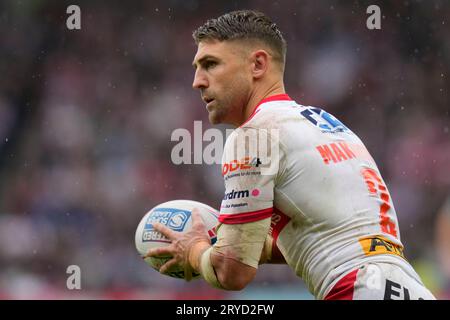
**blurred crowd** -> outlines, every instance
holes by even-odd
[[[396,1],[380,4],[382,16],[381,30],[368,30],[366,25],[368,1],[221,1],[179,0],[126,2],[112,1],[7,1],[0,4],[0,298],[136,298],[151,299],[202,298],[262,298],[267,299],[310,298],[302,281],[284,266],[262,266],[254,283],[242,292],[232,293],[212,289],[202,281],[187,283],[160,275],[142,262],[134,247],[135,229],[143,215],[156,204],[174,199],[193,199],[218,208],[224,191],[219,165],[173,165],[170,153],[176,142],[171,141],[171,134],[177,127],[192,130],[194,120],[202,120],[203,131],[211,127],[198,92],[192,90],[193,71],[191,63],[196,51],[191,32],[208,19],[235,9],[252,8],[265,12],[280,26],[288,43],[285,83],[288,94],[301,104],[319,106],[333,114],[360,136],[376,161],[388,186],[396,208],[406,255],[430,288],[438,297],[450,297],[450,269],[445,267],[442,251],[450,250],[450,244],[436,235],[439,213],[450,193],[449,91],[450,87],[450,3],[446,1]],[[66,290],[68,265],[79,265],[82,273],[82,291]],[[78,4],[81,9],[81,30],[67,30],[68,4]]]

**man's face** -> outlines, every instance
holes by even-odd
[[[225,123],[233,124],[237,126],[243,122],[243,113],[251,92],[252,82],[250,63],[247,52],[239,41],[224,41],[211,40],[200,42],[193,63],[194,68],[196,69],[193,84],[193,88],[201,91],[202,98],[206,104],[206,108],[209,113],[209,120],[212,124]]]

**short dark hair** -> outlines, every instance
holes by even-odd
[[[285,39],[276,24],[272,22],[270,18],[261,12],[253,10],[240,10],[227,13],[217,18],[210,19],[196,30],[193,33],[193,37],[197,46],[201,41],[210,40],[216,40],[223,41],[227,40],[248,39],[258,40],[266,44],[272,49],[275,59],[279,61],[284,67],[287,45]]]

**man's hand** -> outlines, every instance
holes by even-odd
[[[162,274],[168,272],[173,266],[177,264],[183,268],[185,273],[185,280],[190,281],[192,278],[192,271],[199,271],[199,258],[203,252],[211,246],[210,239],[200,214],[197,208],[192,209],[192,228],[186,232],[176,232],[159,223],[154,223],[153,226],[155,230],[161,233],[171,241],[171,244],[165,247],[150,249],[144,257],[155,257],[161,255],[168,255],[172,256],[172,259],[166,262],[159,270]]]

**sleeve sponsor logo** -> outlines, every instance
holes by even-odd
[[[368,256],[383,254],[389,254],[396,255],[406,260],[404,254],[404,250],[402,245],[396,244],[384,237],[380,236],[374,236],[372,237],[367,237],[359,239],[359,242],[363,250],[365,255]]]
[[[253,197],[258,197],[260,194],[260,190],[258,189],[254,189],[250,192],[249,190],[236,190],[235,192],[234,188],[231,192],[225,193],[223,200],[230,200],[240,198],[245,198],[250,197],[250,194]]]
[[[244,170],[248,170],[252,168],[258,168],[262,163],[260,159],[256,157],[252,158],[250,157],[246,157],[240,160],[233,160],[222,165],[222,176],[224,176],[230,173],[237,171]]]
[[[277,173],[279,169],[280,154],[279,149],[279,129],[249,128],[237,128],[229,138],[225,146],[222,167],[222,174],[225,175],[234,171],[243,170],[249,170],[254,167],[258,168],[259,174],[264,175],[273,175]]]
[[[222,204],[221,206],[221,210],[225,209],[234,208],[238,208],[245,207],[249,205],[248,203],[244,202],[245,203],[241,203],[233,204],[235,203],[229,204]]]
[[[235,203],[226,203],[227,200],[242,199],[240,198],[258,197],[262,194],[261,193],[260,189],[256,188],[252,190],[234,190],[234,189],[230,192],[226,193],[223,199],[221,207],[221,210],[226,209],[233,208],[237,208],[248,207],[250,203],[243,201],[245,202]]]
[[[183,231],[186,224],[190,217],[191,213],[192,212],[184,210],[173,208],[157,208],[149,215],[144,228],[143,233],[142,240],[145,242],[149,241],[153,241],[170,242],[167,238],[153,228],[153,224],[157,222],[162,224],[175,231],[179,232]]]

